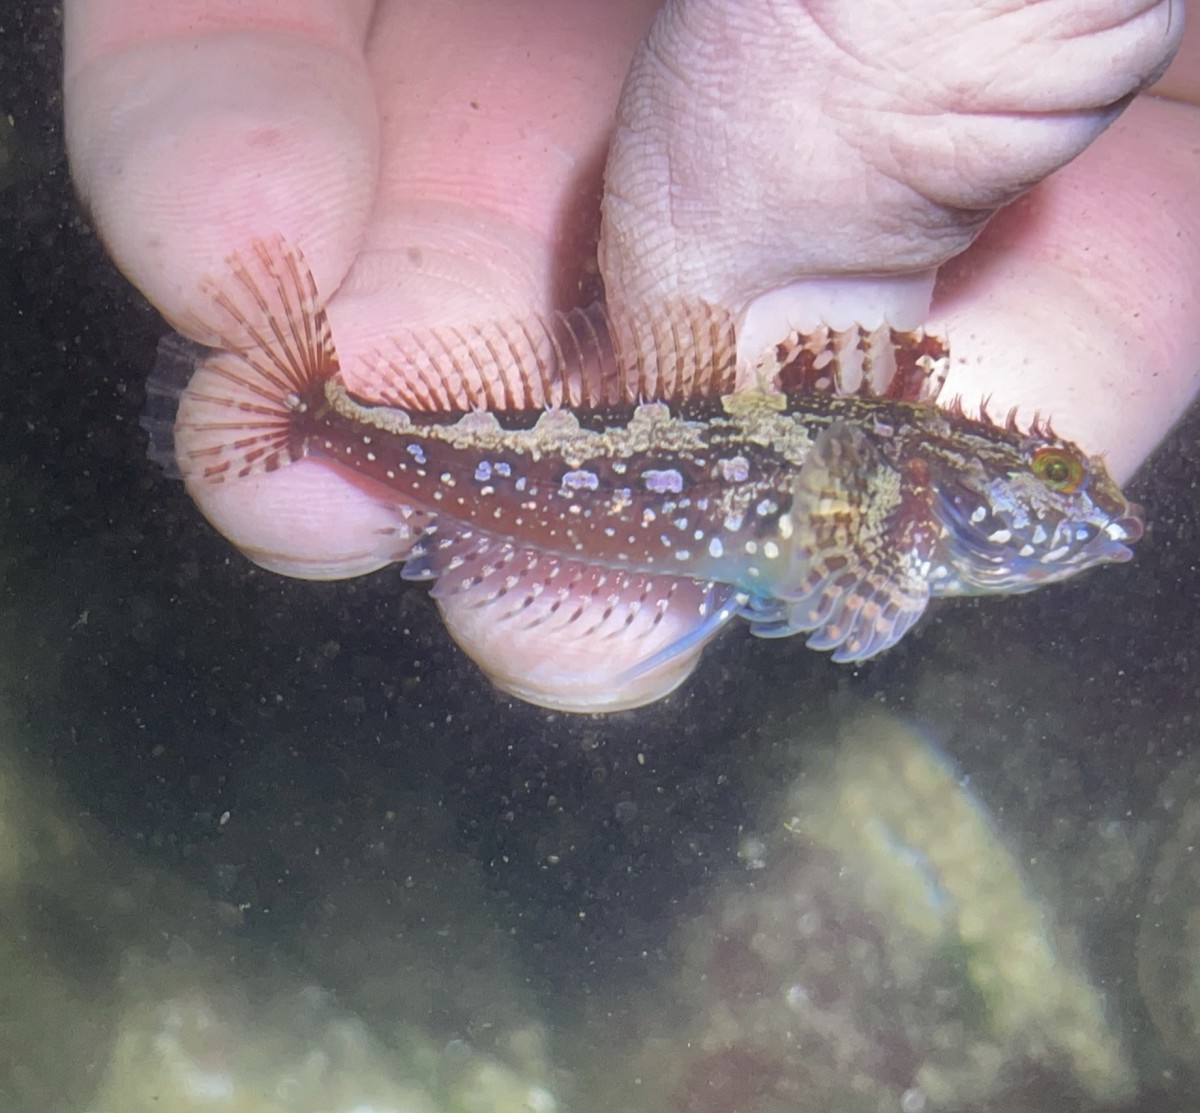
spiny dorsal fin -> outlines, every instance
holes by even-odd
[[[935,402],[949,366],[948,350],[943,339],[920,330],[906,332],[883,325],[870,330],[858,325],[841,331],[824,326],[807,333],[793,332],[763,356],[756,368],[760,379],[791,397],[814,393],[829,393],[915,402]]]

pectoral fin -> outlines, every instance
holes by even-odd
[[[867,431],[839,420],[821,433],[797,477],[791,510],[793,557],[787,584],[775,585],[771,597],[752,601],[743,611],[758,636],[775,637],[806,631],[810,648],[832,651],[835,662],[863,661],[896,643],[923,613],[930,597],[927,551],[933,535],[924,518],[925,501],[883,456]]]

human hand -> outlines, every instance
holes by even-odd
[[[72,169],[115,260],[175,324],[205,316],[199,281],[254,238],[277,231],[303,247],[324,296],[350,387],[357,356],[374,350],[398,325],[468,323],[571,305],[592,244],[592,208],[622,77],[657,5],[647,0],[497,3],[138,3],[77,0],[67,8],[66,94]],[[759,295],[817,272],[825,281],[759,303],[752,318],[762,336],[798,311],[923,317],[928,270],[967,245],[991,209],[1075,154],[1114,113],[1104,107],[1140,86],[1169,53],[1182,15],[1159,5],[1134,18],[1102,11],[1047,55],[1041,45],[1074,13],[1074,5],[1021,5],[989,22],[970,4],[808,6],[706,2],[664,5],[624,98],[608,182],[602,257],[611,308],[618,315],[668,291],[712,297],[740,312]],[[1112,131],[1080,162],[1014,209],[944,274],[938,306],[956,350],[950,389],[1049,408],[1061,429],[1129,472],[1194,390],[1196,230],[1184,198],[1197,173],[1184,142],[1154,146],[1151,130],[1197,128],[1190,110],[1154,103],[1133,110],[1158,121]],[[332,578],[372,570],[398,557],[393,513],[308,459],[280,471],[195,493],[207,517],[254,560],[290,574]],[[443,606],[451,631],[492,676],[529,698],[584,710],[636,705],[672,688],[695,664],[691,654],[621,690],[613,680],[634,660],[672,641],[687,618],[596,645],[567,627],[519,630],[451,598]],[[1082,190],[1120,210],[1149,189],[1170,202],[1141,215],[1102,268],[1085,266],[1099,253],[1066,201]],[[1130,260],[1153,261],[1131,289],[1116,285],[1125,313],[1098,315]],[[1030,312],[1031,274],[1041,280],[1033,306],[1055,316],[1052,329],[1011,326]],[[858,274],[917,270],[917,277],[865,284]],[[1104,391],[1093,389],[1092,352],[1104,353]],[[1130,144],[1161,156],[1129,164]],[[1127,319],[1138,312],[1143,332],[1130,338]],[[1157,280],[1180,296],[1157,298]],[[1037,197],[1036,221],[1019,216]],[[1146,390],[1146,367],[1161,373]]]

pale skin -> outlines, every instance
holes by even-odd
[[[1117,480],[1126,481],[1182,412],[1200,385],[1200,34],[1198,11],[1168,72],[1161,74],[1183,27],[1182,3],[1046,1],[983,5],[965,0],[740,0],[412,0],[392,3],[363,0],[73,0],[67,4],[65,84],[69,149],[76,182],[115,261],[172,322],[212,341],[194,322],[208,312],[198,285],[256,237],[278,231],[301,247],[316,276],[351,387],[356,359],[401,325],[461,323],[570,306],[594,243],[601,170],[612,140],[600,261],[613,312],[670,294],[715,299],[745,315],[747,338],[823,315],[929,320],[949,334],[955,359],[947,389],[971,402],[990,394],[993,411],[1049,412],[1062,433],[1106,457]],[[290,574],[324,578],[360,574],[394,559],[393,513],[316,462],[305,461],[270,475],[194,494],[212,523],[255,560]],[[492,634],[486,612],[459,613],[451,600],[446,621],[474,658],[510,688],[557,706],[608,709],[651,700],[691,671],[694,655],[622,689],[622,642],[598,648],[549,635]],[[1035,188],[978,233],[994,210],[1045,177]],[[1120,104],[1157,79],[1114,123]]]

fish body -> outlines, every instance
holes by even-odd
[[[709,591],[690,636],[638,666],[649,668],[741,613],[762,636],[808,633],[808,644],[846,662],[867,659],[899,641],[935,596],[1027,591],[1097,564],[1128,559],[1142,524],[1098,459],[1090,459],[1039,421],[1027,431],[935,403],[948,356],[937,337],[886,329],[793,335],[765,357],[752,389],[737,390],[732,323],[714,306],[676,306],[619,334],[599,309],[463,332],[415,334],[377,362],[371,399],[348,390],[313,281],[298,252],[281,243],[259,243],[247,259],[231,259],[232,284],[213,285],[213,301],[226,319],[224,354],[216,358],[218,388],[184,396],[173,426],[176,462],[188,482],[221,483],[304,459],[320,459],[381,500],[424,512],[429,523],[405,571],[464,589],[558,561],[705,584]]]

